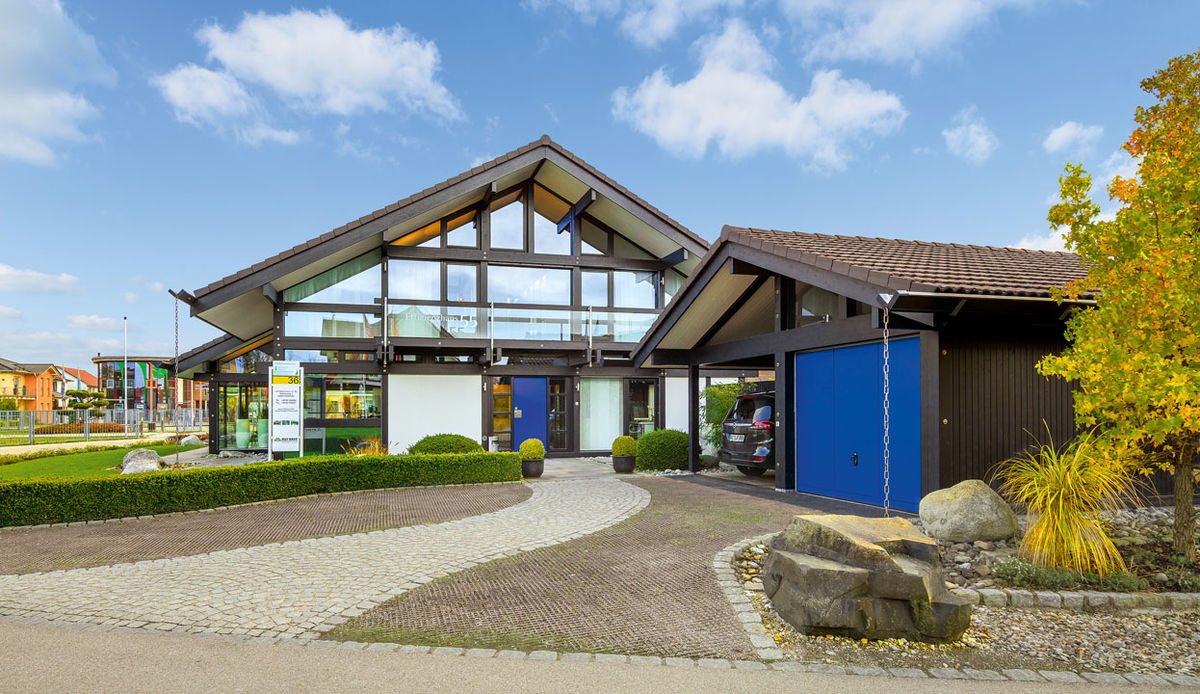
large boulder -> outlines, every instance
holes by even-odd
[[[919,506],[919,515],[925,531],[937,538],[952,542],[965,542],[1005,540],[1015,537],[1019,532],[1017,517],[1009,505],[989,486],[981,480],[966,480],[948,488],[931,492],[922,499]]]
[[[163,469],[165,461],[153,450],[142,448],[129,451],[123,458],[121,466],[121,474],[131,474],[155,471]]]
[[[971,607],[966,600],[948,593],[942,578],[936,543],[906,520],[898,518],[875,519],[833,515],[802,515],[794,517],[786,529],[774,539],[762,573],[764,590],[781,617],[803,633],[877,639],[892,638],[940,642],[958,639],[970,624]]]
[[[180,446],[199,446],[201,442],[200,438],[194,434],[189,434],[181,439]]]

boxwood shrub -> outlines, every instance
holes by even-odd
[[[468,437],[456,434],[435,434],[424,437],[409,447],[408,454],[448,454],[481,452],[483,448],[478,442]]]
[[[103,519],[194,510],[321,493],[413,486],[515,481],[521,480],[521,465],[518,453],[480,453],[452,455],[356,456],[331,455],[239,466],[156,472],[91,479],[46,478],[0,483],[0,527]]]
[[[647,432],[637,439],[637,451],[636,468],[642,470],[688,469],[688,437],[686,433],[676,430],[664,429]]]

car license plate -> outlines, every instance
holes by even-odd
[[[727,439],[731,442],[736,443],[744,442],[745,438],[745,434],[729,434]]]

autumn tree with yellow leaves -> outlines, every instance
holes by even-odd
[[[1113,178],[1107,189],[1110,199],[1120,205],[1113,219],[1104,218],[1092,197],[1092,177],[1079,165],[1069,164],[1060,180],[1060,201],[1049,210],[1048,221],[1064,231],[1068,246],[1080,255],[1088,275],[1064,289],[1065,298],[1094,297],[1095,306],[1078,311],[1067,322],[1068,347],[1063,354],[1048,356],[1038,365],[1042,373],[1076,381],[1075,410],[1078,424],[1095,430],[1112,455],[1124,457],[1148,472],[1157,467],[1173,472],[1175,506],[1174,551],[1190,562],[1196,562],[1194,522],[1194,460],[1200,440],[1200,56],[1199,52],[1171,59],[1167,67],[1140,83],[1143,90],[1154,97],[1155,104],[1135,110],[1135,129],[1123,148],[1139,162],[1135,178]]]

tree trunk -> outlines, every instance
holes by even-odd
[[[1174,552],[1183,556],[1190,563],[1196,562],[1194,504],[1194,486],[1192,473],[1194,448],[1193,444],[1184,444],[1180,449],[1174,471],[1174,483],[1173,490],[1175,502],[1174,539]]]

